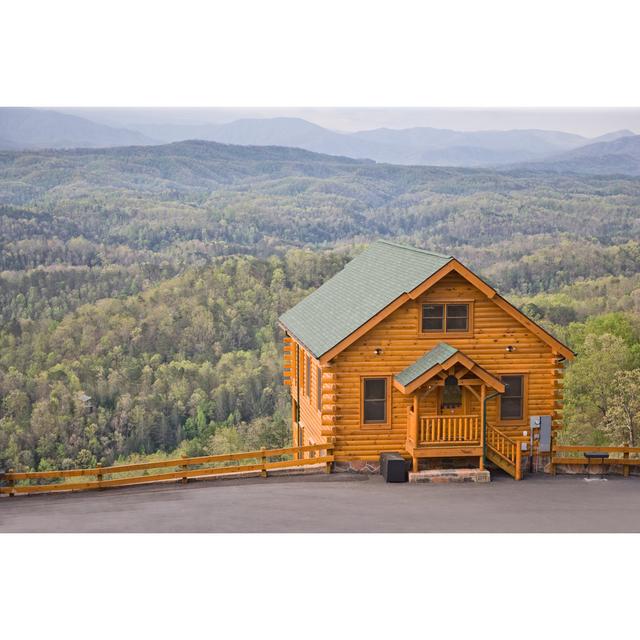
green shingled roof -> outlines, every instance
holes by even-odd
[[[434,366],[438,364],[442,364],[452,356],[458,352],[458,349],[451,346],[443,342],[441,342],[419,359],[394,377],[404,388]]]
[[[401,295],[412,290],[450,261],[451,257],[379,240],[347,264],[345,268],[279,318],[280,323],[316,357],[320,357],[347,337]]]

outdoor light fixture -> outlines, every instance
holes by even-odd
[[[379,347],[374,349],[374,354],[379,356],[380,355],[384,352],[383,351],[381,347],[380,349]]]
[[[506,348],[506,351],[510,353],[514,352],[516,349],[516,347],[512,345],[508,345]]]

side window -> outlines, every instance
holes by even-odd
[[[299,391],[300,385],[300,349],[298,344],[296,342],[295,349],[295,373],[296,387]]]
[[[520,420],[524,418],[524,375],[503,375],[500,380],[507,386],[505,393],[500,396],[500,420]]]
[[[386,424],[388,420],[387,391],[388,378],[372,378],[363,378],[363,387],[362,391],[363,403],[363,422],[366,424]]]
[[[311,396],[310,394],[311,390],[311,359],[309,355],[306,355],[305,385],[305,393],[309,399]]]
[[[322,369],[318,366],[316,371],[317,377],[317,409],[322,412]]]

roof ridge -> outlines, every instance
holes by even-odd
[[[375,243],[381,243],[385,244],[406,250],[412,251],[429,255],[437,257],[449,259],[453,259],[453,256],[439,253],[432,251],[398,243],[387,240],[382,239],[378,239]]]

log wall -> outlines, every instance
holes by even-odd
[[[526,394],[523,420],[499,423],[497,399],[488,402],[488,422],[512,437],[523,438],[523,431],[529,431],[529,415],[552,414],[554,430],[561,428],[562,365],[550,346],[493,302],[480,290],[456,273],[450,273],[418,300],[407,302],[333,359],[325,369],[326,380],[323,386],[326,415],[322,416],[322,435],[335,437],[335,456],[337,461],[376,459],[382,451],[403,451],[407,424],[407,408],[413,399],[391,387],[391,421],[387,427],[373,427],[362,423],[360,403],[361,376],[388,376],[392,385],[392,376],[412,363],[442,340],[451,344],[496,376],[512,373],[526,375]],[[469,334],[456,336],[454,332],[439,336],[421,333],[419,326],[422,302],[469,301],[473,307],[473,325]],[[437,413],[435,392],[425,398],[421,393],[420,415]],[[303,419],[308,420],[315,438],[318,433],[318,412],[305,410]],[[479,401],[472,397],[468,406],[469,413],[480,413]],[[375,354],[376,349],[382,349],[380,356]],[[509,345],[514,351],[506,351]],[[307,403],[303,399],[301,409]]]

